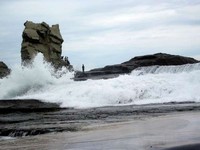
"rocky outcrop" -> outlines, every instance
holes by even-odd
[[[32,60],[35,56],[39,52],[43,54],[46,61],[50,62],[57,68],[64,66],[69,67],[71,67],[69,62],[68,60],[64,60],[62,56],[62,44],[64,40],[63,39],[60,32],[58,24],[50,26],[44,22],[40,23],[34,23],[30,21],[26,21],[24,24],[25,28],[22,35],[23,39],[21,47],[21,58],[24,65],[31,62]]]
[[[0,78],[6,77],[9,73],[10,75],[10,70],[4,62],[0,61]]]
[[[8,99],[4,100],[0,100],[0,113],[5,113],[10,112],[8,113],[17,112],[41,112],[52,111],[61,109],[59,104],[55,103],[42,102],[42,101],[34,99],[22,99],[24,100],[18,99]]]
[[[115,77],[121,74],[128,73],[139,67],[150,66],[158,65],[161,66],[178,65],[189,64],[198,63],[199,61],[189,57],[185,57],[177,55],[173,55],[162,53],[158,53],[156,54],[151,55],[139,56],[135,57],[126,62],[119,64],[114,65],[106,66],[103,68],[94,69],[84,73],[80,72],[77,72],[75,76],[75,80],[85,80],[90,78],[95,79],[101,79],[101,78],[105,79]]]
[[[141,56],[135,57],[128,61],[121,64],[122,65],[124,65],[131,71],[139,67],[152,66],[156,65],[163,66],[178,65],[191,64],[200,62],[198,61],[193,58],[176,55],[172,55],[163,53],[157,53],[157,54]]]

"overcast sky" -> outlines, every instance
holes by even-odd
[[[50,25],[55,24],[59,24],[64,41],[63,46],[63,55],[68,56],[72,64],[77,67],[84,63],[86,68],[101,67],[105,65],[120,63],[126,61],[135,56],[155,53],[160,52],[189,56],[200,58],[200,0],[120,0],[4,0],[6,1],[0,0],[0,60],[3,60],[11,69],[13,65],[20,62],[20,52],[22,39],[21,35],[24,28],[23,23],[28,20],[38,23],[44,21]]]

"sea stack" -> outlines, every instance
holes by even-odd
[[[39,54],[39,52],[43,54],[46,61],[50,62],[55,68],[59,68],[64,66],[68,68],[71,68],[69,61],[65,61],[61,55],[62,55],[62,44],[64,40],[63,39],[60,32],[59,26],[58,24],[50,26],[46,23],[45,22],[39,23],[34,23],[30,21],[26,21],[24,24],[25,28],[22,35],[23,40],[21,46],[21,54],[22,64],[25,65],[29,64],[33,59],[38,52]]]

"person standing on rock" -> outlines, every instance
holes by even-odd
[[[68,59],[69,58],[65,56],[64,60],[69,66],[70,64],[70,63]]]
[[[85,67],[83,63],[82,65],[82,70],[83,74],[85,70]]]
[[[67,63],[68,57],[65,56],[64,59],[65,63],[66,61]]]

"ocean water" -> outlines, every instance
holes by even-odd
[[[73,107],[80,108],[91,107],[110,106],[123,105],[159,103],[191,101],[200,102],[200,63],[177,66],[165,66],[161,67],[157,66],[139,68],[128,75],[122,75],[116,78],[104,80],[73,81],[74,72],[69,72],[64,69],[55,74],[53,69],[50,64],[44,62],[42,56],[38,55],[32,65],[28,67],[15,66],[12,70],[11,75],[6,78],[0,80],[0,99],[39,99],[46,102],[55,102],[59,103],[64,107]]]

